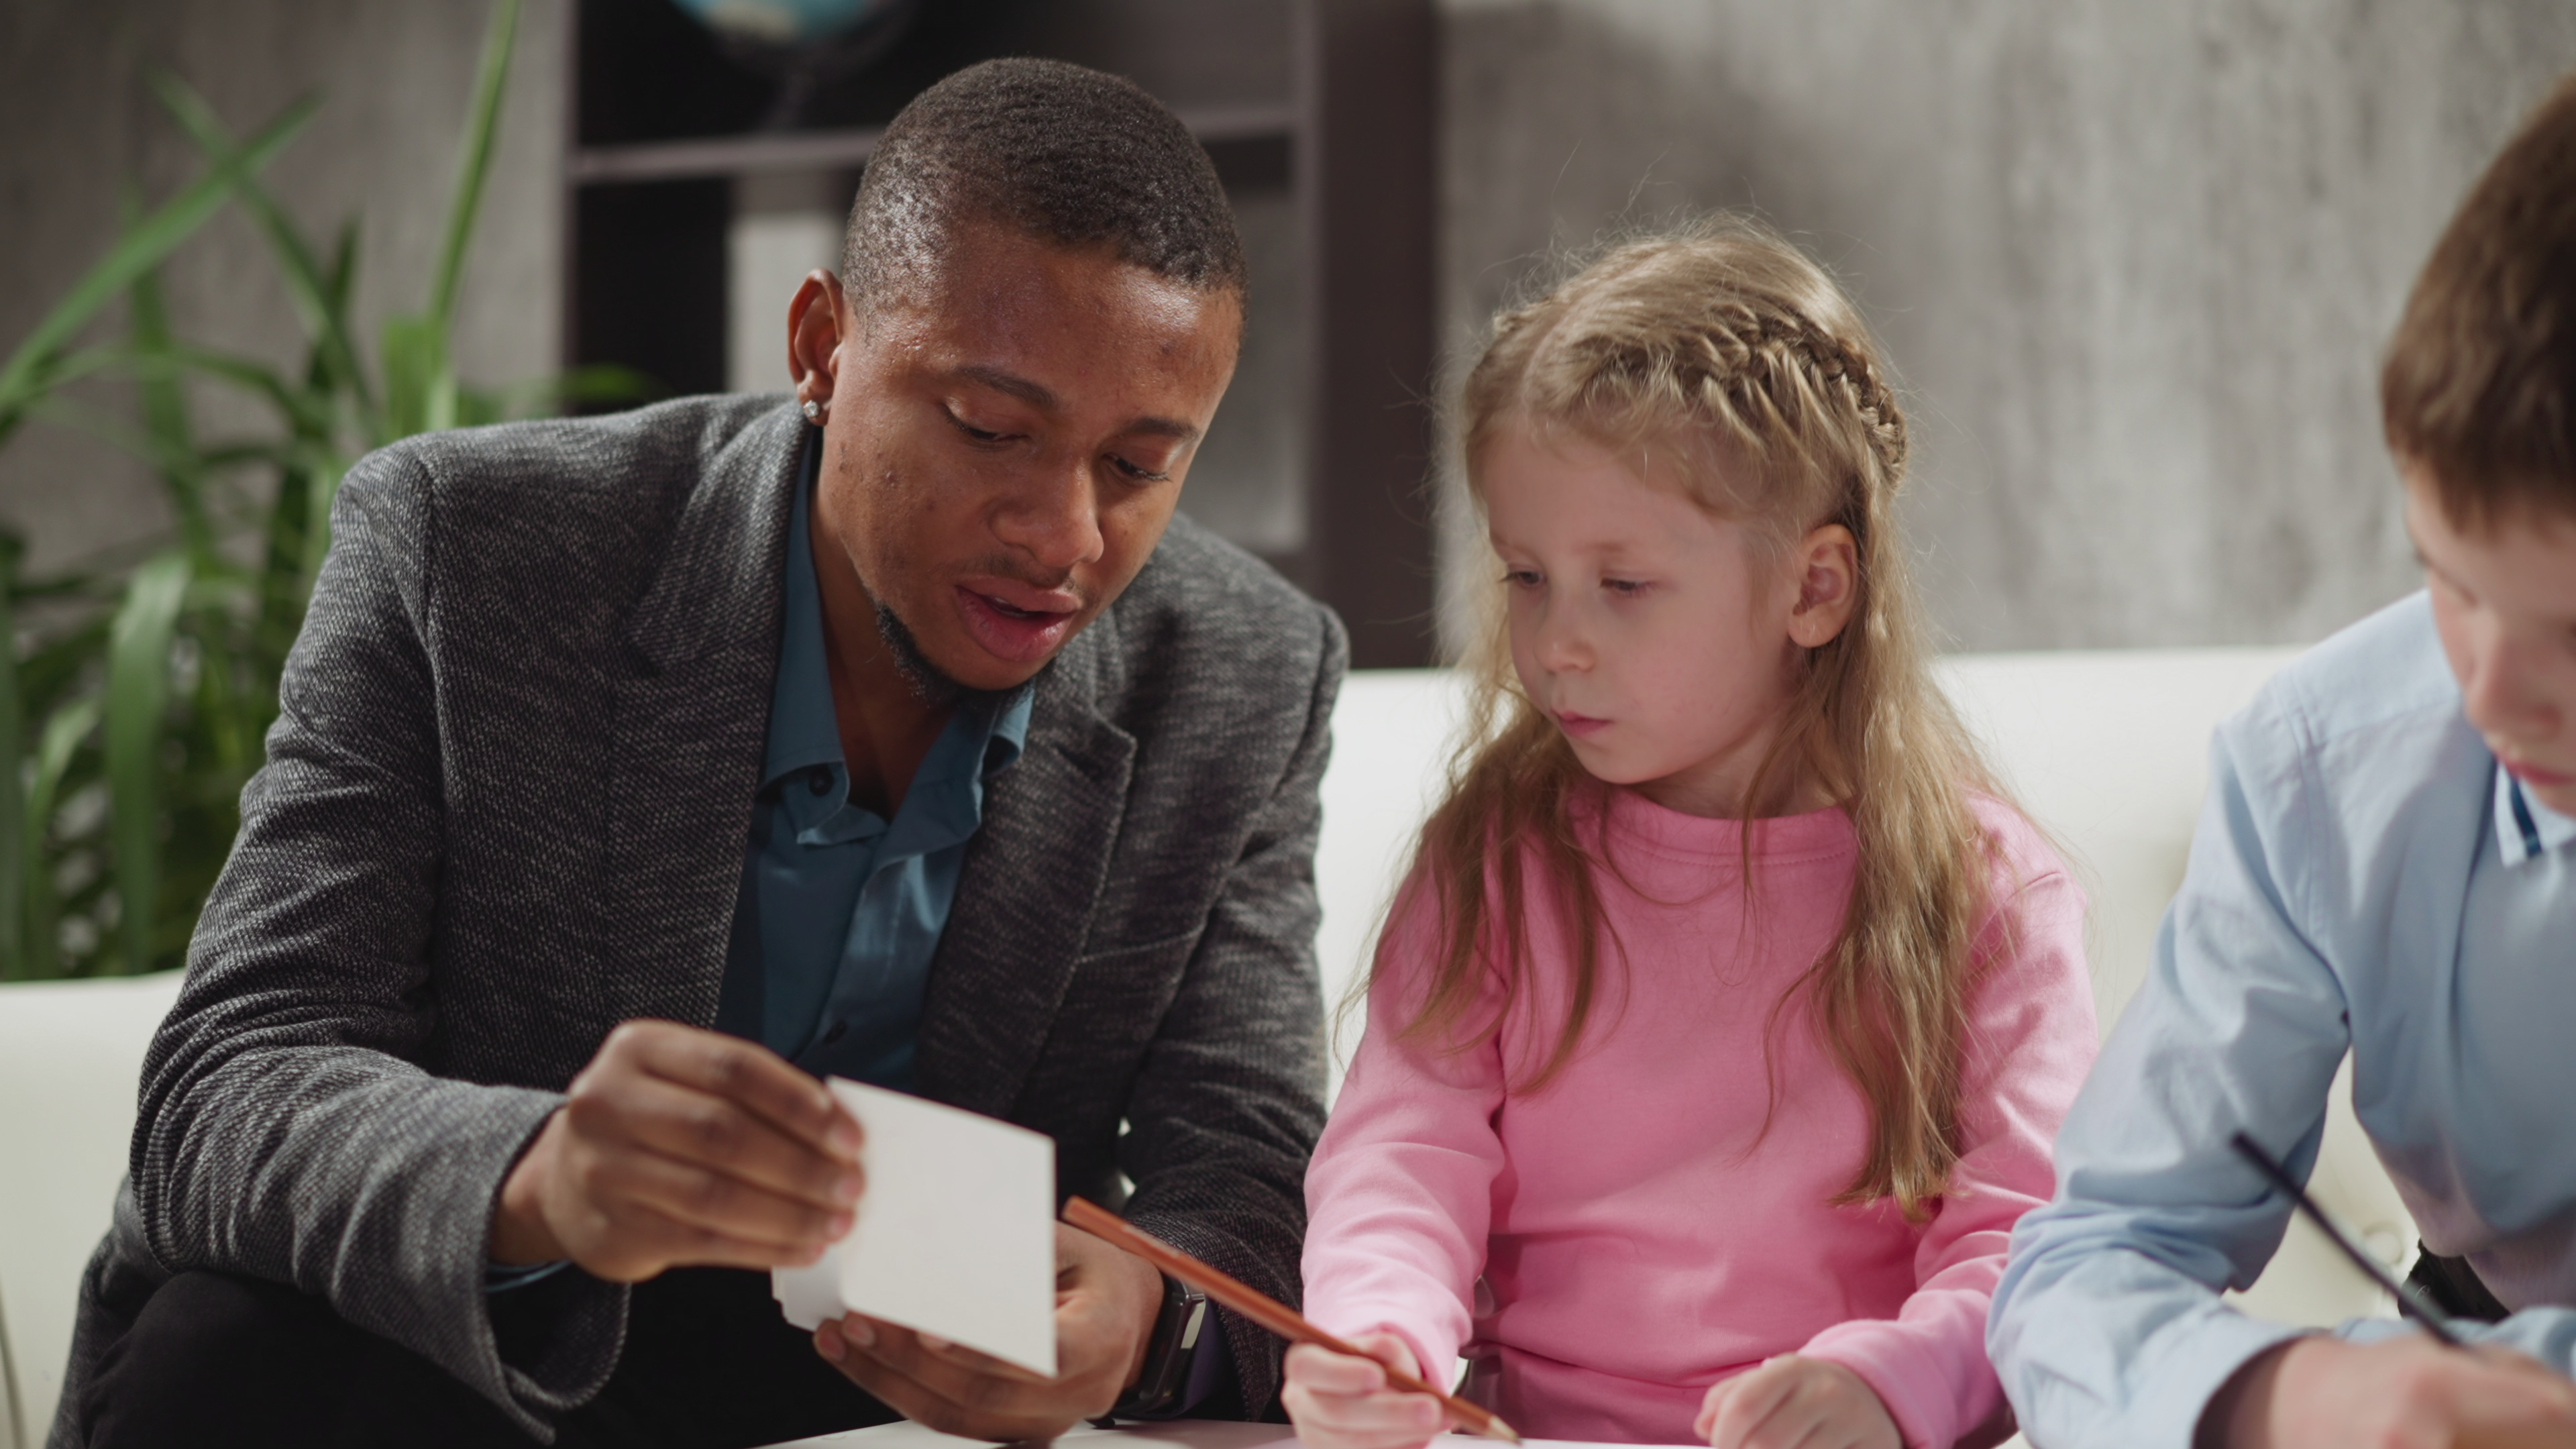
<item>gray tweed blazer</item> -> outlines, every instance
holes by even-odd
[[[507,1168],[613,1025],[633,1017],[712,1023],[767,724],[800,418],[775,399],[694,398],[612,418],[513,425],[415,438],[363,459],[338,494],[333,545],[284,679],[266,766],[244,792],[242,833],[199,923],[183,995],[146,1057],[128,1186],[87,1276],[56,1446],[68,1446],[87,1369],[170,1273],[206,1267],[289,1282],[437,1363],[536,1431],[598,1391],[621,1352],[626,1290],[591,1281],[539,1345],[500,1357],[482,1289],[490,1213]],[[1336,618],[1247,556],[1178,518],[1133,586],[1040,676],[1025,754],[994,782],[928,982],[917,1069],[927,1095],[1052,1134],[1061,1190],[1114,1201],[1123,1171],[1137,1223],[1283,1299],[1297,1298],[1304,1165],[1322,1121],[1322,1041],[1312,871],[1329,716],[1347,653]],[[1227,1321],[1247,1406],[1266,1407],[1277,1387],[1278,1347],[1254,1327]]]

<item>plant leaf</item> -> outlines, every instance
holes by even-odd
[[[418,433],[454,426],[456,414],[456,382],[447,356],[445,331],[430,317],[407,315],[386,318],[380,340],[385,385],[384,434],[377,439],[379,446]]]
[[[172,551],[149,560],[135,572],[110,630],[104,715],[115,887],[119,899],[125,971],[138,974],[150,968],[159,889],[160,749],[169,706],[172,634],[193,571],[187,554]]]
[[[254,359],[175,343],[162,336],[136,345],[106,364],[146,380],[174,379],[192,371],[234,385],[268,401],[290,433],[317,441],[329,441],[334,419],[329,394],[292,383],[276,369]]]
[[[335,459],[313,469],[307,479],[308,496],[304,534],[304,553],[297,596],[299,613],[309,601],[331,541],[330,516],[337,492],[346,470],[345,465]]]
[[[0,441],[13,432],[29,403],[50,386],[50,363],[103,306],[126,291],[140,274],[154,266],[203,224],[231,193],[235,180],[265,166],[310,119],[318,100],[309,97],[289,107],[223,165],[219,165],[126,231],[114,247],[74,284],[0,366]]]
[[[86,696],[62,706],[47,718],[26,795],[24,837],[35,851],[28,864],[25,899],[25,972],[30,979],[48,979],[60,975],[59,908],[53,881],[41,851],[57,807],[60,789],[78,746],[98,727],[101,705],[94,696]]]
[[[448,213],[446,230],[427,310],[428,319],[444,334],[452,327],[464,256],[470,243],[488,173],[514,42],[519,0],[496,0],[488,23],[454,191]]]
[[[0,536],[0,981],[31,975],[26,930],[26,885],[35,853],[31,848],[18,764],[25,756],[25,707],[19,679],[13,599],[24,543],[14,535]]]
[[[325,384],[345,387],[364,406],[370,392],[347,315],[346,260],[354,246],[351,229],[344,228],[333,270],[326,273],[303,234],[255,178],[245,173],[234,182],[234,195],[269,242],[292,302],[304,326]],[[155,71],[150,81],[166,108],[213,163],[222,166],[239,150],[229,131],[200,95],[173,74]]]
[[[143,424],[161,461],[160,472],[175,516],[193,557],[211,558],[215,545],[204,506],[204,468],[194,443],[193,428],[179,374],[172,369],[155,369],[140,377]],[[129,323],[139,351],[147,354],[171,348],[167,309],[160,290],[158,268],[140,271],[129,291]]]

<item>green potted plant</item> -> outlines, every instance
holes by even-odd
[[[449,353],[460,280],[487,177],[517,23],[518,0],[496,0],[488,22],[438,258],[423,306],[383,323],[371,361],[350,315],[359,233],[351,216],[325,247],[308,238],[261,184],[260,173],[310,122],[319,100],[301,100],[246,138],[236,138],[195,92],[172,76],[154,80],[159,99],[205,157],[206,173],[156,209],[135,209],[111,248],[0,365],[0,448],[29,420],[82,427],[147,459],[165,489],[173,528],[145,552],[41,579],[23,576],[21,540],[0,538],[0,698],[0,771],[0,981],[135,973],[181,965],[198,910],[233,842],[241,787],[259,766],[282,667],[328,544],[328,510],[342,475],[359,454],[414,433],[537,413],[570,401],[638,398],[648,385],[623,369],[590,368],[496,391],[461,384]],[[173,336],[160,288],[160,264],[226,203],[239,206],[268,244],[307,343],[302,367],[292,371]],[[243,390],[265,405],[273,429],[248,438],[207,438],[191,421],[187,385],[193,378]],[[131,418],[68,399],[65,385],[102,374],[133,379],[138,405]],[[84,345],[98,317],[117,299],[126,301],[123,336]]]

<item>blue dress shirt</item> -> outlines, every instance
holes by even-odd
[[[914,1048],[928,970],[953,902],[968,843],[980,824],[985,782],[1019,758],[1031,713],[1031,689],[964,698],[922,762],[891,821],[853,802],[830,686],[820,600],[810,545],[810,495],[820,450],[809,447],[790,526],[785,570],[782,630],[761,786],[756,797],[716,1027],[761,1042],[815,1075],[837,1075],[905,1091],[914,1090]]]
[[[2034,1443],[2187,1448],[2208,1398],[2252,1356],[2305,1330],[2240,1316],[2218,1294],[2251,1283],[2279,1245],[2292,1207],[2228,1148],[2243,1129],[2305,1178],[2316,1161],[2330,1079],[2350,1051],[2356,1112],[2433,1253],[2466,1257],[2512,1317],[2461,1331],[2576,1370],[2576,1241],[2576,880],[2576,822],[2550,811],[2507,777],[2467,720],[2422,594],[2342,632],[2288,667],[2216,734],[2210,789],[2182,888],[2161,926],[2152,973],[2114,1031],[2059,1138],[2057,1200],[2021,1220],[1991,1314],[1988,1347]],[[2406,1331],[2393,1321],[2369,1319],[2340,1330],[2359,1339]]]

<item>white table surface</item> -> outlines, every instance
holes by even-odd
[[[1052,1442],[1086,1449],[1265,1449],[1269,1446],[1297,1446],[1293,1430],[1286,1425],[1184,1420],[1165,1423],[1127,1425],[1111,1430],[1080,1427]],[[797,1440],[769,1449],[991,1449],[988,1441],[949,1436],[907,1421]],[[1562,1446],[1566,1449],[1597,1449],[1571,1441],[1530,1439],[1528,1446]],[[1461,1437],[1459,1443],[1483,1443]]]

